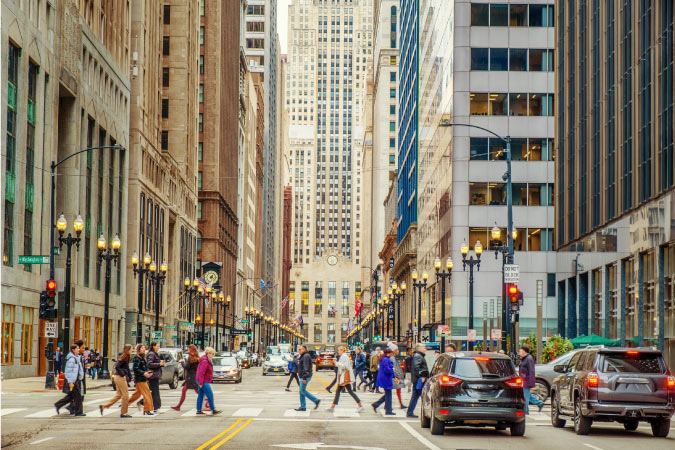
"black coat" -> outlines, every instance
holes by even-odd
[[[305,379],[312,377],[312,360],[310,355],[308,352],[304,352],[300,358],[299,365],[298,369],[300,378]]]
[[[187,384],[188,389],[198,389],[199,386],[196,380],[196,375],[197,369],[199,365],[199,361],[193,362],[192,363],[187,360],[182,364],[184,368],[184,377],[185,379],[184,384]]]
[[[411,368],[411,380],[413,388],[415,389],[418,378],[428,378],[429,374],[428,368],[426,360],[424,356],[421,352],[415,352],[412,359]]]
[[[143,375],[148,371],[147,364],[146,360],[138,355],[134,356],[132,361],[133,365],[133,371],[135,383],[143,382],[147,382],[147,378]]]

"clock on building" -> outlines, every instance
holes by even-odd
[[[206,272],[204,276],[205,282],[212,285],[216,284],[218,280],[218,275],[216,271],[211,270],[207,272]]]
[[[338,259],[336,255],[329,255],[327,259],[327,263],[332,266],[336,265],[338,261]]]

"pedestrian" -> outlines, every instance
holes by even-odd
[[[360,346],[355,346],[354,350],[356,355],[354,362],[355,379],[353,381],[354,383],[353,390],[357,390],[363,385],[368,385],[364,377],[364,373],[366,370],[366,358]],[[360,381],[358,387],[356,383],[357,381],[356,379],[358,377]]]
[[[162,360],[158,354],[159,346],[159,342],[151,342],[149,350],[146,357],[148,369],[152,372],[152,375],[148,381],[148,386],[152,395],[154,410],[156,413],[161,407],[161,401],[159,387],[159,381],[161,378],[162,367],[165,365],[165,361]]]
[[[395,378],[399,380],[398,382],[394,384],[393,388],[396,392],[400,407],[400,409],[404,409],[407,407],[403,404],[401,394],[401,390],[405,385],[405,375],[403,371],[400,366],[396,357],[399,353],[399,349],[397,344],[390,342],[387,347],[393,352],[389,357],[393,365],[394,372],[395,374]]]
[[[135,401],[142,396],[142,400],[137,403],[139,410],[142,403],[143,409],[143,414],[151,416],[154,415],[153,410],[153,402],[152,395],[148,386],[147,380],[152,376],[152,371],[148,370],[145,354],[146,349],[144,344],[138,344],[136,347],[136,354],[132,359],[135,388],[134,394],[129,398],[128,402],[131,403]]]
[[[213,397],[213,392],[211,386],[213,375],[213,366],[211,360],[215,354],[215,349],[211,347],[205,347],[205,354],[200,359],[195,378],[198,384],[197,413],[195,414],[202,415],[206,414],[202,410],[204,396],[206,396],[212,411],[212,415],[220,414],[222,411],[216,409]]]
[[[99,406],[100,414],[103,415],[104,409],[109,408],[121,399],[121,405],[120,418],[128,418],[132,417],[128,413],[129,400],[128,385],[131,377],[129,365],[131,358],[131,351],[132,347],[130,344],[126,344],[123,349],[122,355],[118,359],[113,368],[112,379],[116,388],[116,395],[107,402]]]
[[[306,411],[306,398],[309,398],[315,405],[314,409],[318,408],[320,403],[319,399],[309,392],[307,390],[308,385],[312,377],[312,362],[311,355],[308,353],[305,345],[300,345],[298,349],[300,356],[298,367],[299,376],[302,382],[299,385],[300,407],[295,409],[297,411]]]
[[[285,391],[291,392],[290,385],[294,379],[298,385],[300,384],[298,376],[298,356],[296,353],[291,360],[288,365],[289,371],[289,379]]]
[[[67,389],[67,395],[63,398],[54,404],[57,415],[60,413],[60,408],[70,403],[74,412],[76,417],[87,416],[81,411],[82,407],[81,384],[78,382],[84,378],[85,372],[79,354],[78,346],[74,343],[70,348],[70,353],[66,356],[65,377],[68,384],[63,388]]]
[[[381,351],[380,347],[377,347],[370,357],[370,363],[371,383],[369,387],[370,392],[380,393],[379,389],[376,383],[378,375],[379,365],[381,358]]]
[[[395,415],[392,409],[392,390],[395,382],[399,384],[400,380],[396,379],[392,363],[389,357],[392,353],[391,348],[385,348],[379,363],[376,384],[384,390],[384,395],[371,405],[377,414],[377,409],[383,402],[385,405],[385,415]]]
[[[425,357],[426,351],[426,346],[422,343],[418,343],[416,347],[416,351],[412,358],[411,367],[411,374],[412,394],[407,412],[407,417],[416,418],[419,417],[414,414],[417,402],[420,396],[424,384],[429,375],[429,371]]]
[[[60,345],[58,345],[53,355],[54,367],[54,372],[57,376],[60,374],[61,370],[61,363],[62,355]]]
[[[192,388],[198,395],[199,385],[196,380],[196,375],[200,360],[199,353],[195,345],[191,344],[188,351],[188,359],[182,363],[184,370],[184,381],[181,396],[177,406],[170,407],[176,411],[180,411],[181,406],[186,397],[187,390]],[[210,408],[207,401],[207,406],[206,410],[210,410]]]
[[[338,349],[338,361],[336,365],[337,369],[338,385],[333,402],[330,408],[326,410],[333,413],[335,408],[339,401],[340,393],[346,389],[349,394],[356,402],[358,406],[358,412],[363,412],[364,410],[362,403],[352,388],[352,382],[355,378],[352,368],[352,363],[348,354],[346,346],[340,346]]]
[[[525,398],[526,410],[526,414],[529,414],[529,402],[538,407],[540,413],[545,403],[531,394],[531,388],[536,386],[535,368],[534,359],[530,352],[529,346],[521,346],[519,350],[521,361],[519,368],[519,374],[523,381],[523,393]]]

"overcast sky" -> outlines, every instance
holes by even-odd
[[[287,50],[288,22],[288,7],[292,0],[278,0],[277,5],[277,31],[279,36],[280,46],[280,54],[287,54]]]

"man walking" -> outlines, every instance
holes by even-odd
[[[523,381],[523,390],[526,406],[526,414],[529,414],[529,402],[538,407],[540,413],[544,405],[544,403],[538,398],[531,395],[531,388],[535,387],[536,383],[534,359],[530,353],[529,347],[525,346],[521,346],[519,350],[521,361],[519,368],[519,374]]]
[[[411,367],[411,374],[412,394],[407,412],[407,417],[416,418],[419,417],[414,414],[417,402],[421,394],[422,388],[429,374],[427,363],[425,358],[426,350],[426,346],[422,343],[418,343],[416,346],[416,351],[412,358]]]
[[[306,411],[306,398],[308,398],[315,403],[315,409],[319,408],[320,400],[308,391],[307,393],[307,388],[312,376],[312,361],[305,345],[300,345],[298,349],[300,356],[298,371],[301,381],[299,385],[300,403],[300,407],[294,410],[299,411]]]
[[[72,407],[76,417],[86,416],[82,411],[82,404],[81,385],[80,381],[84,378],[85,371],[78,353],[78,346],[74,344],[70,346],[71,352],[67,355],[65,369],[65,377],[68,384],[67,388],[68,392],[66,396],[54,404],[58,416],[60,412],[60,408],[72,402]]]
[[[359,346],[355,346],[354,350],[356,354],[354,364],[356,374],[353,386],[353,390],[357,390],[363,384],[368,384],[364,378],[364,372],[366,369],[366,358]],[[357,387],[356,375],[360,380],[360,381]]]

